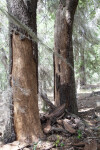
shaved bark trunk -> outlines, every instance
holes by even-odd
[[[37,72],[37,65],[38,59],[37,61],[38,55],[37,48],[37,44],[31,40],[25,37],[23,39],[21,38],[22,34],[22,32],[25,36],[29,34],[28,33],[24,33],[23,29],[17,27],[12,23],[11,22],[10,27],[12,31],[11,45],[11,49],[12,63],[10,67],[12,79],[11,80],[11,85],[13,89],[13,93],[14,115],[14,127],[16,135],[17,140],[22,141],[26,141],[30,142],[35,141],[39,138],[43,137],[43,133],[41,127],[39,116],[38,103],[38,97],[37,92],[38,86],[37,77],[38,79]],[[36,30],[36,14],[37,0],[30,1],[27,5],[23,0],[13,0],[13,4],[11,0],[7,0],[8,4],[8,9],[11,14],[18,19],[24,24],[31,28],[34,32],[38,32]]]
[[[73,56],[72,37],[72,32],[74,16],[75,12],[78,2],[78,0],[66,0],[66,3],[63,3],[63,1],[60,2],[59,7],[57,11],[55,25],[55,61],[54,59],[55,65],[54,63],[55,69],[55,73],[54,71],[55,77],[55,90],[54,94],[55,96],[55,100],[56,106],[63,105],[61,104],[66,103],[66,107],[68,110],[69,111],[73,113],[77,113],[78,109],[77,111],[76,94],[75,86],[74,71],[74,61]],[[60,59],[56,54],[56,53],[60,54],[66,62]]]

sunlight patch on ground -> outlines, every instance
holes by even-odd
[[[100,106],[100,102],[99,99],[96,103],[97,107]]]
[[[77,94],[83,94],[81,93],[91,94],[89,93],[100,91],[100,88],[96,88],[92,89],[79,89],[77,90]]]
[[[94,108],[82,108],[84,109],[80,109],[79,112],[87,112],[91,110],[94,110]]]

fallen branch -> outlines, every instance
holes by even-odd
[[[45,134],[48,134],[51,130],[52,126],[51,128],[51,120],[48,120],[43,130]]]
[[[46,118],[52,120],[53,118],[57,118],[56,119],[62,115],[64,113],[66,104],[64,104],[58,107],[51,113],[45,116]]]
[[[74,134],[76,133],[76,130],[73,128],[72,127],[67,121],[69,119],[64,119],[63,122],[65,130],[67,130],[69,133]]]
[[[75,143],[73,144],[72,142],[72,146],[79,147],[84,147],[85,145],[85,143],[83,142],[78,142],[80,143]]]
[[[68,132],[62,128],[52,127],[50,132],[58,132],[56,133],[61,132],[68,134]]]
[[[53,105],[52,102],[51,103],[47,96],[47,94],[41,93],[40,94],[40,95],[43,100],[43,102],[44,100],[46,104],[53,110],[57,107]]]

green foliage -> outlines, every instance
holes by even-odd
[[[60,138],[58,134],[57,136],[57,140],[55,141],[55,145],[57,148],[60,143]]]
[[[82,138],[82,132],[83,131],[79,130],[77,132],[78,135],[77,138],[80,139]]]
[[[39,143],[34,143],[33,146],[33,150],[36,150],[37,148],[37,144]]]
[[[82,1],[84,0],[79,0],[79,7],[85,8],[87,3],[87,0]]]
[[[60,146],[63,147],[64,147],[64,143],[60,143]]]
[[[79,3],[77,11],[75,18],[73,33],[74,56],[75,58],[75,69],[76,77],[79,78],[80,76],[80,68],[83,64],[82,60],[80,55],[82,51],[83,48],[85,52],[84,54],[85,60],[86,78],[88,83],[90,83],[97,82],[100,77],[100,58],[99,60],[100,54],[99,50],[100,48],[100,35],[99,37],[100,29],[100,19],[98,14],[100,10],[99,8],[100,4],[100,0],[93,1],[89,0],[79,0]],[[38,3],[37,16],[37,20],[38,38],[29,28],[22,24],[12,16],[5,11],[0,12],[0,20],[2,20],[2,22],[0,22],[0,49],[4,48],[7,58],[7,62],[9,62],[8,55],[9,55],[8,48],[8,40],[9,42],[8,35],[8,18],[12,21],[17,25],[20,26],[27,31],[32,38],[37,42],[38,42],[39,53],[39,65],[42,65],[45,69],[45,71],[47,67],[50,70],[48,71],[50,76],[43,79],[43,82],[47,80],[47,87],[49,82],[51,82],[51,86],[53,87],[53,57],[54,37],[54,27],[55,17],[56,11],[58,7],[59,0],[40,0]],[[0,55],[0,88],[4,90],[7,84],[7,73],[3,63],[1,61],[1,52]],[[6,4],[5,0],[3,0],[0,4],[0,9],[2,10],[6,10]],[[63,61],[63,58],[57,54],[59,58],[60,57]],[[6,16],[3,15],[4,12]]]
[[[57,135],[57,140],[55,141],[55,145],[56,147],[60,146],[63,147],[65,145],[63,144],[65,143],[61,142],[60,137],[61,136]]]
[[[81,76],[80,68],[83,66],[85,67],[85,72],[86,76],[87,84],[89,83],[93,84],[99,81],[98,79],[100,78],[100,58],[99,60],[100,54],[99,50],[100,48],[100,40],[99,35],[98,33],[100,32],[99,25],[97,26],[99,18],[98,17],[98,11],[99,13],[98,6],[98,1],[94,2],[96,1],[84,0],[86,1],[80,0],[79,3],[77,11],[75,17],[74,27],[73,34],[74,55],[75,60],[75,62],[74,60],[75,66],[76,79],[78,79],[79,80]],[[84,63],[81,56],[83,49],[84,51],[84,57],[85,61]]]

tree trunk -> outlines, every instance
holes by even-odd
[[[84,49],[81,49],[80,52],[81,63],[80,66],[80,87],[84,86],[85,84],[86,86],[86,77],[85,66],[85,62],[84,53]]]
[[[72,32],[74,16],[76,8],[78,4],[78,0],[66,0],[66,3],[62,3],[64,2],[61,0],[57,11],[55,25],[55,36],[54,34],[55,40],[55,47],[54,51],[55,53],[55,60],[54,59],[55,65],[54,63],[55,70],[54,75],[55,73],[55,90],[54,94],[55,96],[55,100],[56,106],[63,105],[61,104],[66,103],[66,107],[68,110],[69,111],[73,113],[77,113],[78,109],[77,110],[76,95],[75,85],[74,70],[74,61],[73,56],[72,37]],[[63,59],[59,58],[56,54],[57,53],[63,57]],[[63,61],[64,60],[67,60],[65,61],[67,62]]]
[[[10,31],[12,31],[11,40],[11,54],[10,56],[12,60],[12,62],[10,66],[10,73],[12,78],[11,81],[11,85],[13,90],[14,118],[14,127],[16,135],[17,140],[22,141],[26,141],[30,142],[34,141],[43,136],[43,132],[42,131],[39,117],[38,102],[38,91],[37,93],[38,86],[37,82],[38,78],[37,71],[38,59],[37,44],[31,40],[25,37],[25,36],[29,34],[24,32],[23,29],[17,27],[12,23],[10,23]],[[11,0],[7,0],[8,7],[8,11],[15,17],[21,21],[21,22],[29,27],[35,32],[37,32],[36,25],[36,16],[37,0],[32,0],[28,1],[18,0],[19,1],[13,0],[13,4]],[[24,33],[24,39],[23,37],[22,33],[23,35]]]

